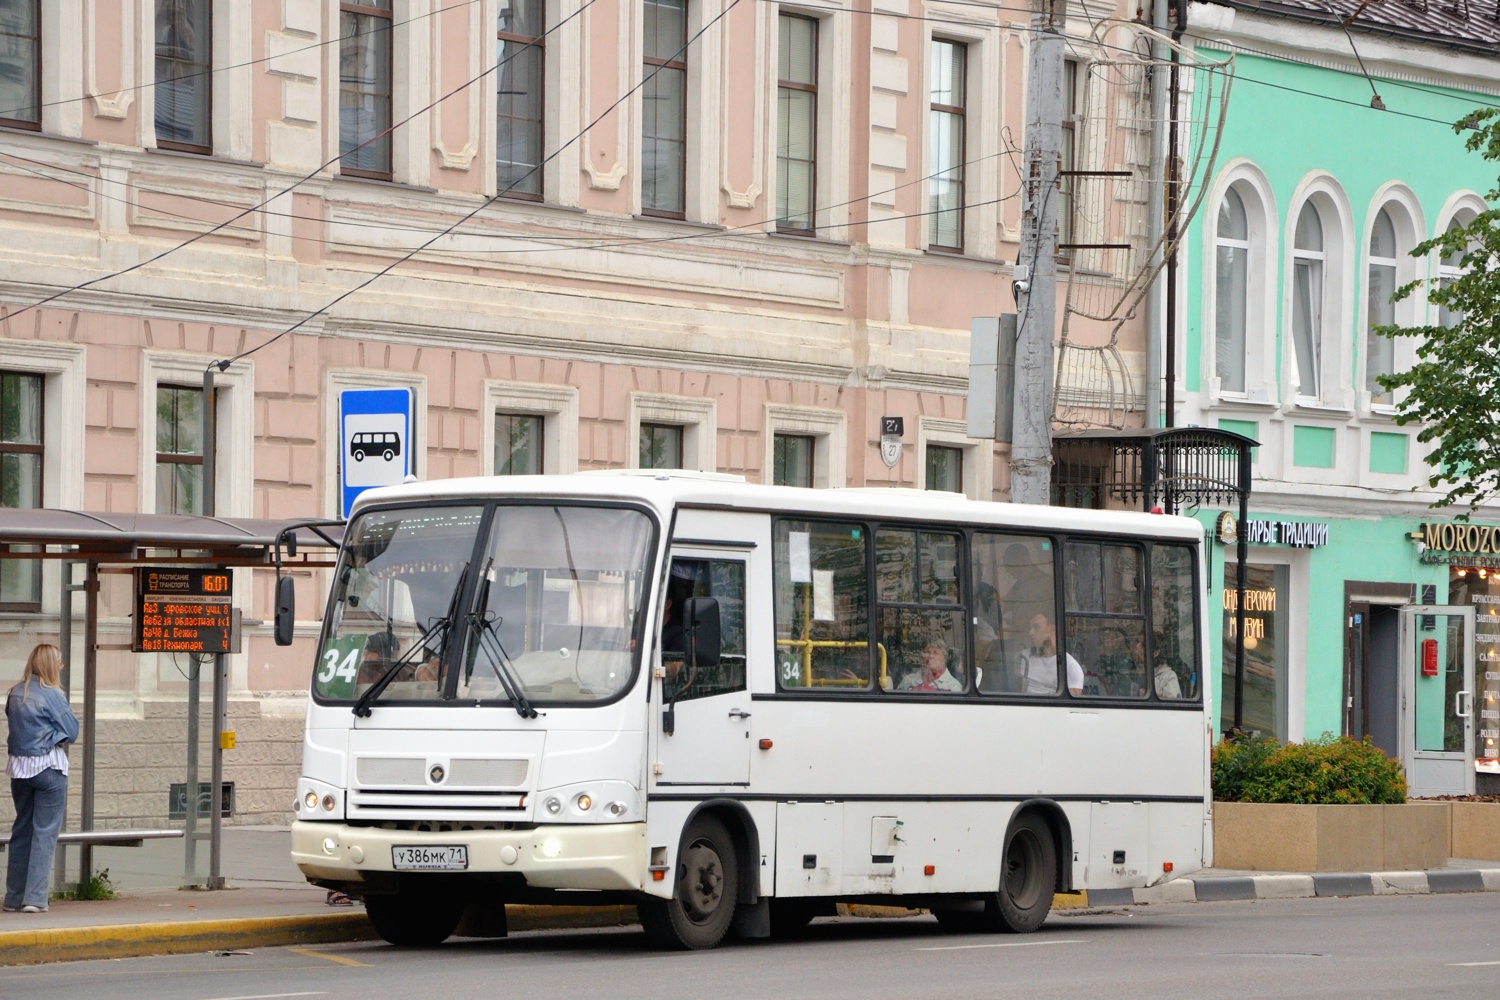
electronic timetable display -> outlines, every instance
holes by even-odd
[[[150,652],[228,653],[231,639],[232,575],[228,569],[219,568],[137,567],[134,572],[136,601],[132,637],[132,652]]]

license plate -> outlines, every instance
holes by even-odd
[[[467,845],[436,845],[434,846],[392,846],[393,867],[397,870],[464,870],[468,867]]]

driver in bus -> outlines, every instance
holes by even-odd
[[[1057,659],[1056,626],[1049,616],[1043,613],[1032,616],[1028,631],[1032,645],[1030,649],[1022,651],[1019,658],[1019,672],[1026,694],[1052,695],[1057,693]],[[1076,696],[1082,694],[1084,679],[1082,667],[1069,653],[1066,657],[1067,685],[1069,693]]]

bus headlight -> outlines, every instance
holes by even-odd
[[[304,804],[309,811],[314,810],[318,803],[318,794],[314,791],[308,791],[304,798]]]
[[[611,816],[618,817],[624,814],[628,808],[627,804],[622,801],[616,801],[609,804],[607,810]]]
[[[562,808],[562,802],[557,796],[549,796],[544,802],[544,808],[550,815],[556,815],[560,813]]]
[[[325,811],[332,812],[336,804],[336,798],[331,794],[325,794],[322,799],[322,807]]]
[[[592,800],[590,796],[586,793],[582,793],[578,797],[576,801],[577,806],[580,811],[586,812],[591,808]]]

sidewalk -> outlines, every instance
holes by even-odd
[[[55,901],[46,914],[0,913],[0,966],[189,952],[216,951],[372,939],[376,936],[361,907],[327,907],[323,890],[308,885],[289,859],[289,831],[263,828],[225,828],[222,872],[231,888],[219,891],[183,890],[183,842],[153,841],[140,848],[102,848],[95,851],[95,869],[108,869],[119,897],[106,901]],[[1097,890],[1082,895],[1056,897],[1058,909],[1177,902],[1500,890],[1500,863],[1454,860],[1445,869],[1413,872],[1290,874],[1209,869],[1151,889]],[[512,931],[617,925],[635,922],[632,907],[593,908],[510,906],[507,920]],[[198,871],[207,871],[207,843],[200,845]]]

